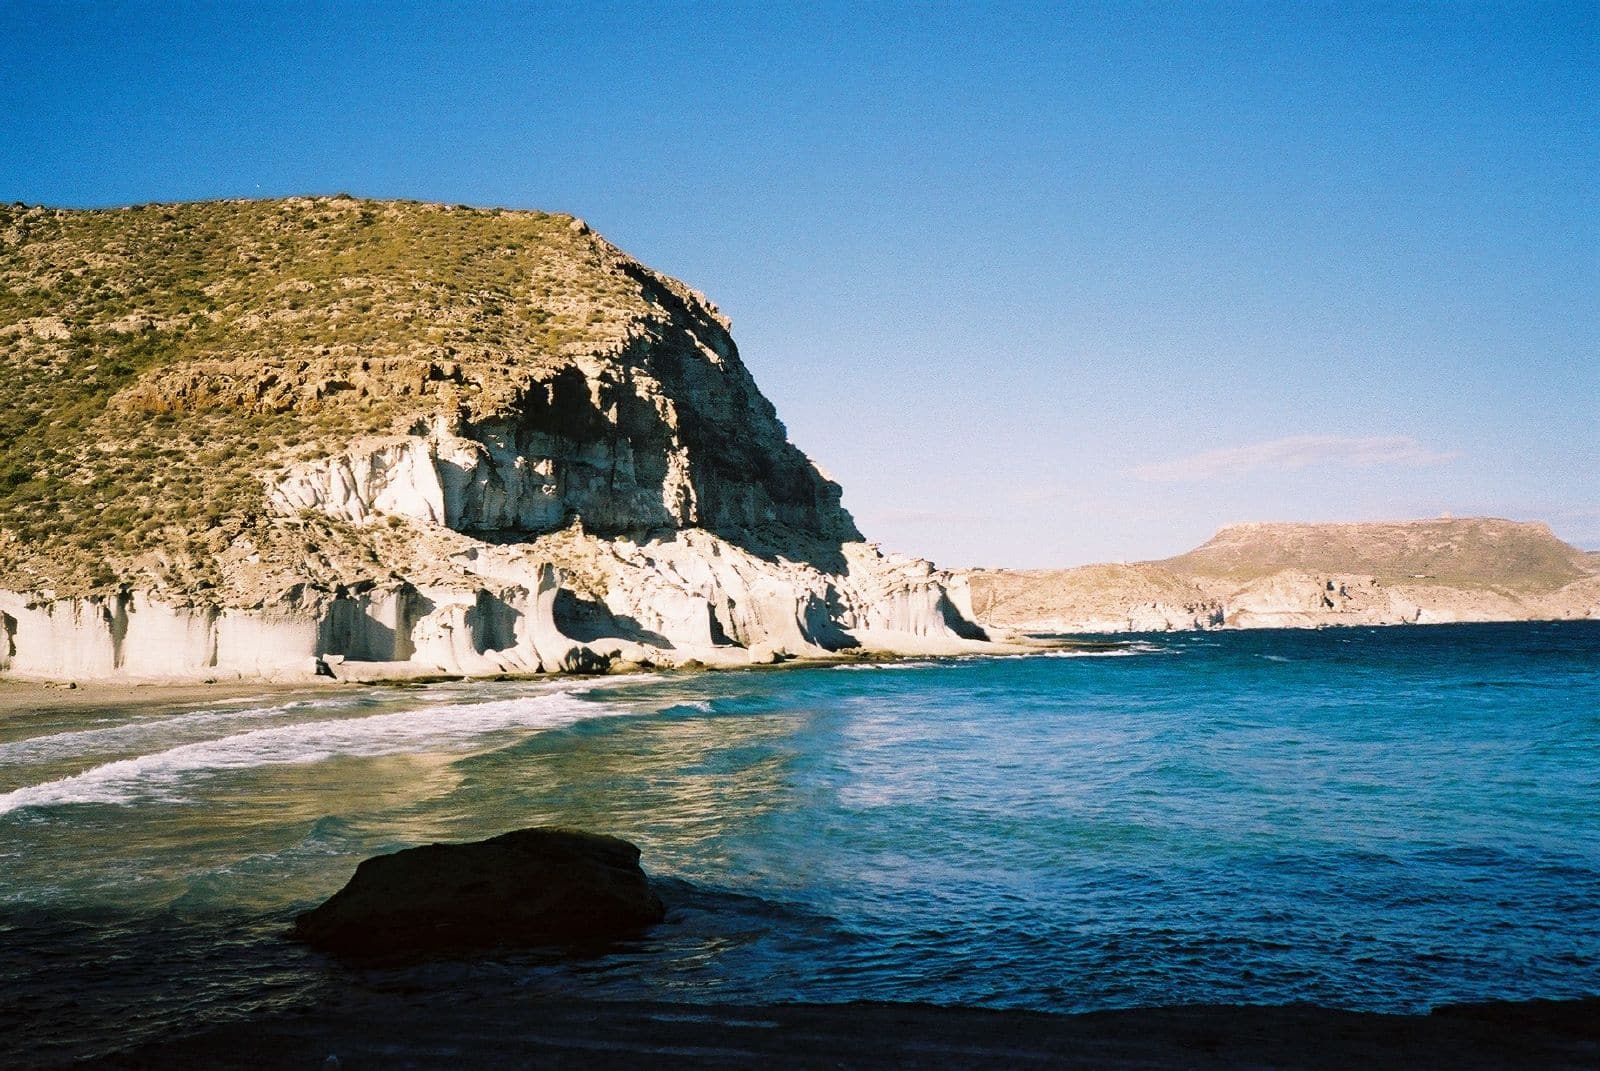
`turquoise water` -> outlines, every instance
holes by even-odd
[[[536,993],[708,1001],[897,1000],[1061,1010],[1198,1002],[1295,1002],[1395,1011],[1475,999],[1600,993],[1600,623],[1144,636],[1064,657],[965,660],[550,683],[454,684],[168,707],[24,714],[0,721],[0,1057],[84,1054],[212,1020],[268,1012],[354,986],[521,987]],[[572,960],[532,952],[369,971],[337,966],[282,939],[291,917],[339,888],[362,857],[430,840],[470,839],[543,822],[611,832],[637,841],[672,910],[652,935]]]

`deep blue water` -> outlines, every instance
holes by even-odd
[[[1453,1001],[1600,994],[1600,622],[1143,636],[1073,657],[984,659],[538,684],[456,684],[172,706],[26,713],[0,721],[0,1057],[102,1051],[131,1039],[293,1005],[342,988],[404,983],[461,992],[508,985],[564,995],[709,1001],[897,1000],[1061,1010],[1198,1002],[1292,1002],[1400,1012]],[[529,953],[364,973],[332,964],[282,939],[291,916],[335,891],[364,856],[431,840],[471,839],[542,822],[610,832],[637,841],[672,910],[651,936],[575,962]]]

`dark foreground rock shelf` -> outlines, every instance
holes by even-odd
[[[1310,1007],[1193,1006],[1057,1015],[891,1004],[749,1006],[541,1001],[511,992],[485,997],[432,993],[347,993],[298,1015],[224,1026],[198,1036],[150,1046],[100,1061],[93,1066],[138,1069],[213,1068],[314,1069],[336,1054],[341,1070],[544,1068],[561,1069],[716,1068],[1063,1068],[1347,1071],[1351,1069],[1585,1069],[1600,1067],[1600,999],[1455,1006],[1427,1015],[1381,1015]]]
[[[297,917],[294,936],[316,947],[338,954],[371,957],[495,947],[591,942],[633,935],[664,918],[664,907],[639,864],[640,852],[634,844],[612,837],[555,828],[531,828],[472,843],[427,845],[369,859],[360,864],[350,882],[324,904]]]

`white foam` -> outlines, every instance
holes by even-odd
[[[1011,657],[1075,658],[1092,658],[1129,657],[1146,654],[1173,653],[1173,649],[1145,641],[1134,641],[1105,647],[1073,648],[1037,652]]]
[[[20,765],[59,761],[85,755],[125,750],[145,742],[182,735],[188,730],[216,728],[234,723],[246,723],[276,716],[291,715],[304,710],[348,705],[349,699],[335,700],[302,701],[238,710],[202,710],[184,714],[154,716],[110,726],[48,734],[0,744],[0,765]]]
[[[82,803],[118,804],[146,798],[177,799],[183,779],[218,771],[276,765],[313,763],[335,756],[366,757],[444,749],[460,749],[475,737],[504,730],[554,728],[595,717],[627,713],[632,708],[588,701],[576,694],[596,687],[599,682],[569,686],[564,691],[474,704],[441,705],[361,717],[308,722],[257,729],[102,764],[80,773],[0,794],[0,815],[20,808]]]
[[[1065,650],[1041,652],[1036,657],[1064,659],[1069,658],[1095,658],[1130,657],[1150,653],[1157,649],[1136,649],[1131,647],[1099,650]]]
[[[1004,660],[1102,658],[1131,657],[1154,653],[1171,653],[1171,649],[1142,644],[1134,644],[1129,646],[1100,649],[1076,649],[1046,650],[1024,653],[988,656],[984,655],[963,657],[961,661]]]
[[[890,662],[873,662],[837,665],[833,668],[840,670],[858,671],[929,668],[949,665],[954,663],[926,660],[905,660]]]

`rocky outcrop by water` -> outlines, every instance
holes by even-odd
[[[378,956],[511,945],[568,944],[630,936],[662,920],[666,911],[639,864],[639,848],[614,837],[552,828],[531,828],[472,843],[427,845],[369,859],[360,864],[350,882],[326,902],[296,918],[295,937],[322,949],[347,955]]]
[[[915,559],[887,556],[863,542],[833,483],[795,446],[742,363],[725,318],[704,296],[640,265],[570,217],[335,198],[183,205],[116,213],[22,212],[0,250],[0,276],[23,287],[61,263],[89,263],[94,277],[61,297],[71,315],[39,330],[36,315],[5,328],[30,385],[20,396],[34,420],[0,427],[0,445],[19,466],[0,482],[0,673],[31,678],[401,677],[602,670],[611,665],[750,664],[850,650],[920,653],[982,649],[962,580]],[[116,374],[80,397],[72,362],[100,350]],[[27,429],[76,421],[79,435],[69,445],[35,449]],[[121,357],[134,321],[150,343]],[[60,517],[67,540],[41,527],[40,516]]]

